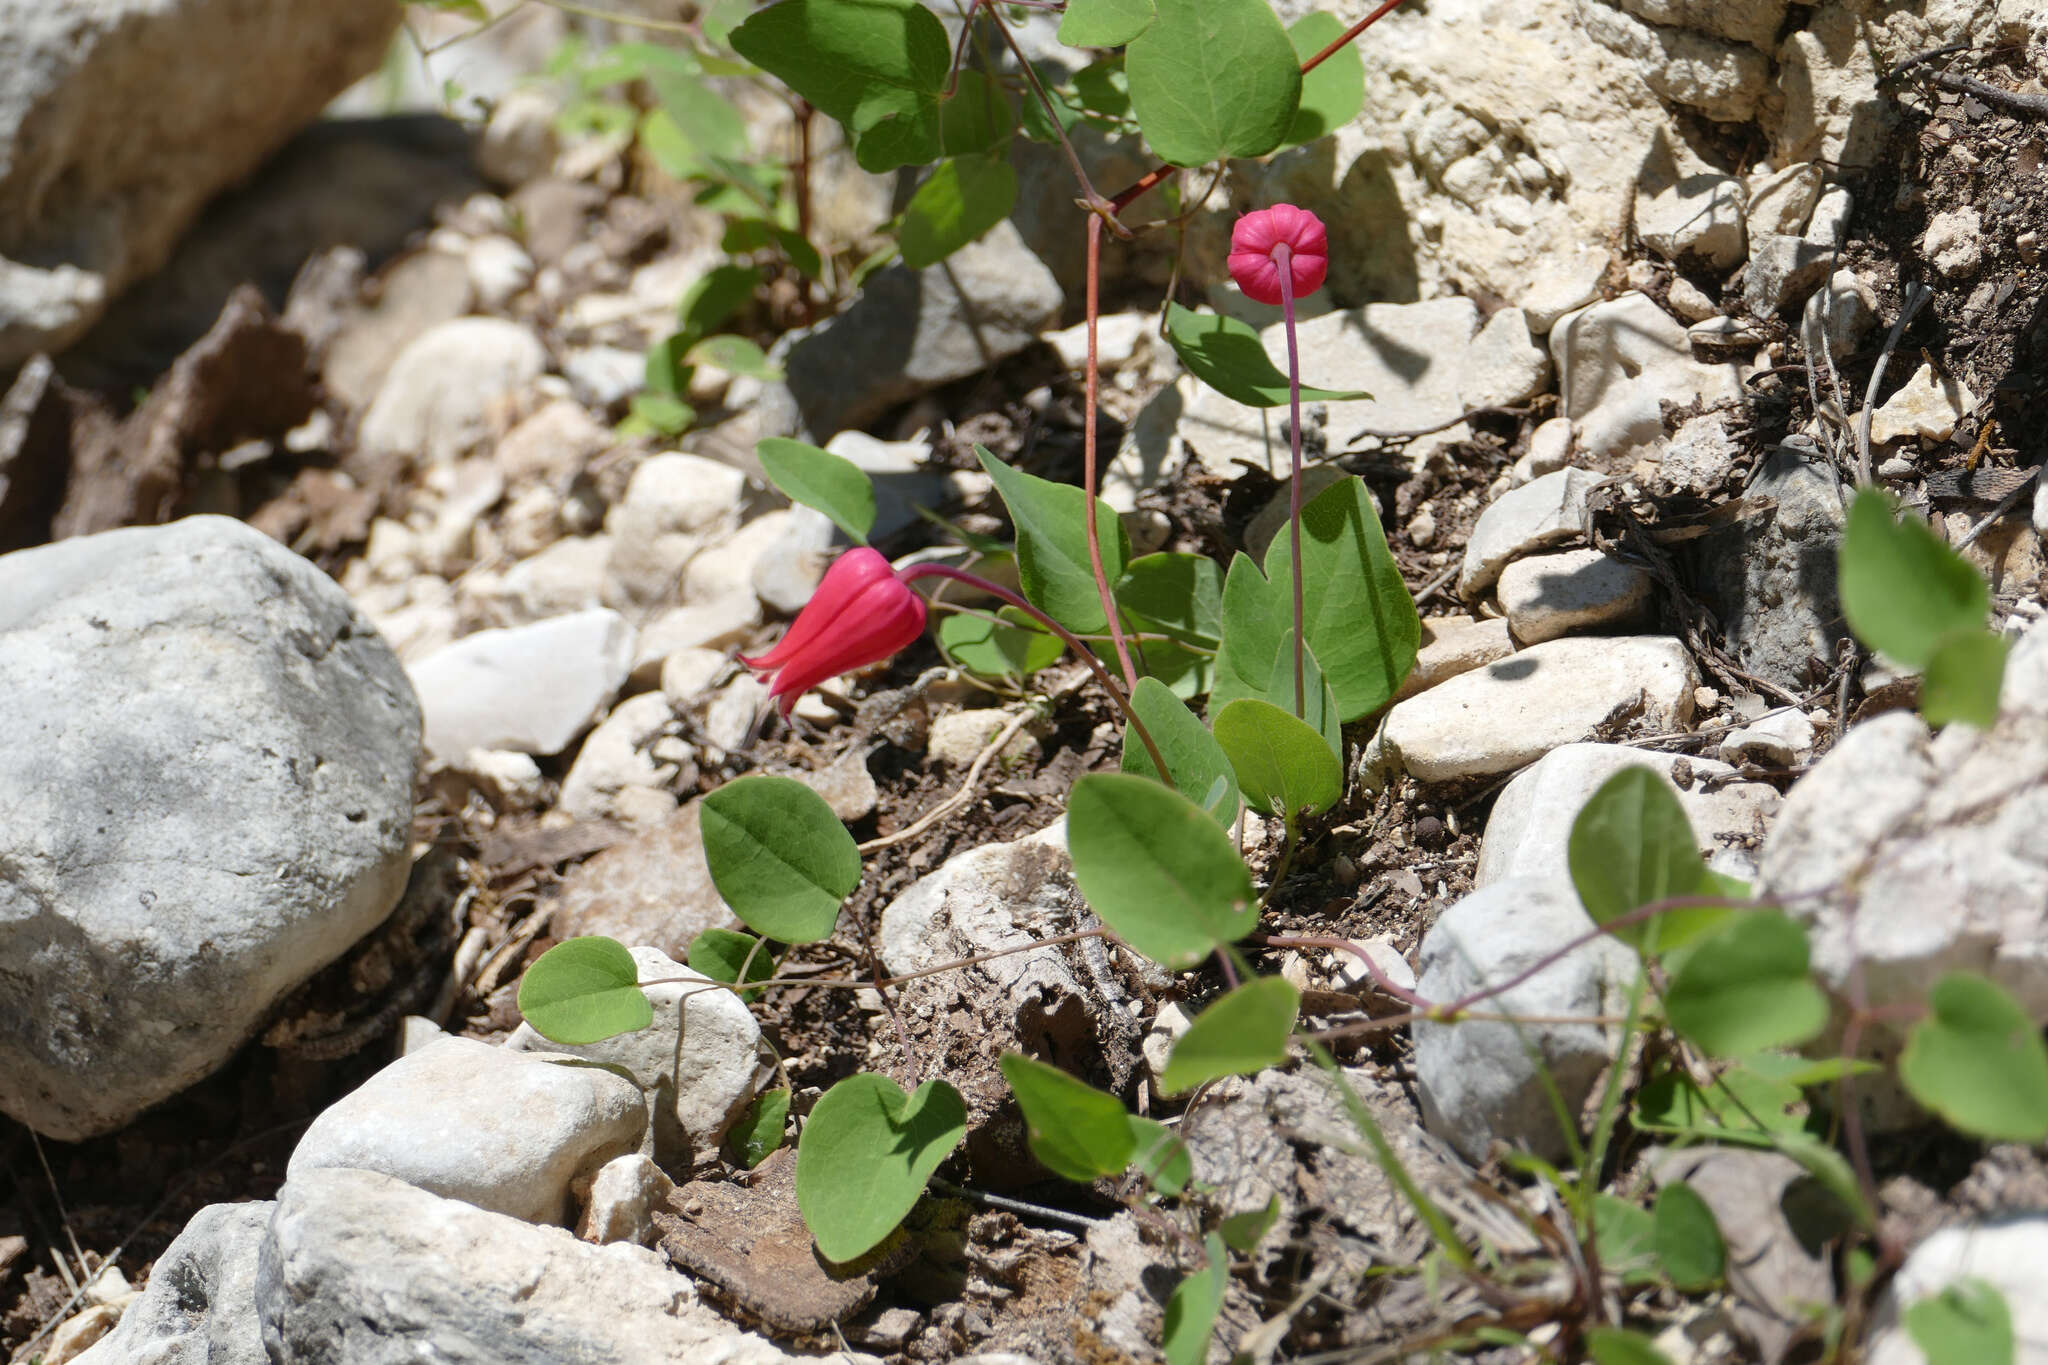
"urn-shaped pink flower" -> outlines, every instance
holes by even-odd
[[[782,713],[787,717],[798,696],[822,680],[884,659],[912,643],[923,631],[928,614],[925,599],[897,577],[886,558],[872,548],[860,547],[845,552],[830,566],[815,594],[777,645],[761,657],[740,659],[766,682]]]
[[[1329,251],[1326,227],[1315,214],[1285,202],[1240,217],[1234,226],[1228,264],[1231,275],[1245,295],[1261,303],[1278,306],[1283,302],[1276,248],[1285,244],[1293,296],[1298,300],[1320,288],[1327,271]]]

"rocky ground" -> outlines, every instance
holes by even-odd
[[[1496,1144],[1565,1156],[1548,1083],[1576,1107],[1610,1064],[1613,1040],[1595,1025],[1371,1027],[1387,1003],[1342,952],[1272,954],[1393,1144],[1513,1294],[1436,1284],[1425,1232],[1313,1069],[1280,1069],[1168,1102],[1152,1076],[1221,977],[1169,978],[1100,943],[1044,949],[879,992],[800,987],[758,1004],[658,987],[652,1031],[585,1051],[618,1070],[549,1064],[513,1001],[522,967],[560,938],[607,933],[671,976],[699,930],[733,923],[704,870],[695,799],[745,772],[787,773],[815,787],[863,843],[867,870],[832,942],[793,950],[784,974],[900,974],[1088,924],[1057,824],[1074,778],[1117,764],[1118,717],[1069,662],[1021,682],[962,675],[929,639],[763,723],[764,688],[737,666],[805,602],[835,547],[830,523],[773,492],[752,453],[764,435],[815,439],[871,473],[887,553],[943,555],[1008,528],[972,446],[1054,479],[1080,474],[1079,224],[1052,154],[1020,143],[1018,214],[940,268],[886,266],[852,288],[902,192],[823,150],[811,168],[811,238],[840,273],[809,282],[772,249],[743,248],[629,136],[564,132],[572,85],[533,79],[572,21],[538,5],[449,53],[489,117],[316,124],[288,93],[183,118],[269,120],[145,216],[193,223],[61,269],[0,236],[0,647],[0,997],[0,1342],[19,1360],[380,1360],[403,1339],[472,1359],[1151,1360],[1183,1247],[1109,1189],[1050,1182],[1030,1161],[995,1058],[1020,1045],[1179,1125],[1212,1215],[1281,1208],[1225,1300],[1217,1359],[1405,1359],[1457,1338],[1484,1359],[1560,1358],[1587,1313],[1553,1209]],[[1303,313],[1304,378],[1374,397],[1313,407],[1303,425],[1316,466],[1363,475],[1426,624],[1418,670],[1389,711],[1352,728],[1356,794],[1310,827],[1263,928],[1353,941],[1434,999],[1511,973],[1578,932],[1563,843],[1578,804],[1628,762],[1669,775],[1714,866],[1814,903],[1825,977],[1829,925],[1895,926],[1861,947],[1904,982],[1995,960],[2033,1005],[2048,886],[2042,461],[2048,460],[2048,25],[2025,4],[1438,2],[1366,34],[1367,112],[1330,140],[1228,171],[1206,209],[1109,253],[1103,326],[1105,490],[1139,545],[1227,556],[1282,525],[1285,433],[1185,376],[1154,324],[1168,294],[1274,323],[1227,288],[1221,248],[1236,210],[1291,198],[1332,224],[1330,284]],[[1609,1282],[1601,1293],[1677,1362],[1820,1359],[1828,1330],[1916,1356],[1830,1240],[1786,1212],[1799,1168],[1768,1151],[1666,1152],[1624,1123],[1605,1175],[1626,1199],[1683,1174],[1712,1204],[1743,1270],[1704,1296]],[[839,1280],[812,1261],[783,1157],[743,1180],[722,1135],[779,1064],[805,1106],[855,1068],[952,1080],[974,1126],[899,1253]],[[1832,580],[1844,489],[1864,470],[1917,508],[1992,581],[1997,625],[2020,638],[1998,730],[1928,743],[1913,691],[1848,640]],[[1874,1144],[1887,1228],[1920,1250],[1900,1283],[1916,1295],[1960,1272],[2003,1277],[2024,1329],[2045,1271],[2042,1223],[1977,1221],[2048,1206],[2048,1172],[2031,1149],[1971,1145],[1901,1121]],[[621,427],[686,289],[733,259],[762,268],[731,326],[770,353],[785,381],[698,367],[679,438]],[[396,12],[235,57],[253,73],[333,58],[305,87],[336,91],[372,65]],[[1600,1015],[1620,967],[1595,949],[1540,974],[1500,1003],[1529,1018]],[[1082,139],[1104,189],[1145,169],[1128,144]],[[786,110],[738,90],[766,157],[786,154]],[[1903,870],[1834,904],[1835,869],[1875,857]],[[88,187],[31,225],[55,241],[97,212]],[[116,101],[95,69],[23,108]],[[167,19],[153,55],[172,66],[218,49]],[[1252,822],[1253,867],[1272,873],[1278,839]],[[1458,1336],[1484,1324],[1529,1335],[1523,1347]],[[424,42],[463,27],[416,11]]]

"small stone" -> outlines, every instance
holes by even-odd
[[[503,625],[527,625],[601,607],[614,544],[608,535],[566,537],[557,540],[515,564],[499,578],[486,571],[473,571],[462,578],[461,589],[468,602],[477,608],[475,614]]]
[[[1526,1148],[1549,1160],[1561,1159],[1568,1144],[1557,1117],[1560,1098],[1564,1112],[1575,1117],[1613,1053],[1607,1030],[1598,1024],[1417,1021],[1411,1026],[1418,1093],[1426,1126],[1473,1162],[1484,1161],[1495,1141]],[[1518,976],[1592,929],[1592,922],[1569,882],[1514,877],[1475,891],[1443,913],[1425,934],[1420,947],[1419,993],[1430,1000],[1449,1001]],[[1612,938],[1597,935],[1486,1003],[1488,1013],[1549,1019],[1598,1016],[1640,970],[1635,952]]]
[[[1903,455],[1889,457],[1881,462],[1876,472],[1879,478],[1886,481],[1898,481],[1912,477],[1916,471],[1916,465],[1913,459]]]
[[[651,1215],[654,1209],[666,1207],[676,1185],[647,1155],[636,1153],[615,1158],[597,1170],[575,1231],[581,1240],[602,1244],[621,1242],[653,1247],[659,1236]]]
[[[1129,366],[1150,344],[1156,333],[1157,320],[1149,313],[1126,312],[1100,316],[1097,320],[1097,362],[1100,373],[1111,373]],[[1087,356],[1087,324],[1083,322],[1048,334],[1044,339],[1054,348],[1069,371],[1080,372],[1085,368]]]
[[[1667,293],[1667,300],[1673,311],[1689,322],[1698,322],[1718,313],[1718,305],[1715,300],[1683,275],[1674,279]]]
[[[871,479],[876,495],[876,519],[870,535],[875,538],[887,536],[919,521],[917,507],[936,508],[954,500],[961,492],[960,476],[930,465],[932,450],[929,440],[922,437],[904,441],[885,441],[855,429],[836,434],[825,445],[826,450],[850,461]]]
[[[398,355],[362,421],[359,443],[367,452],[407,457],[431,464],[450,462],[469,452],[489,436],[492,408],[536,379],[546,369],[546,353],[539,339],[524,326],[497,318],[469,317],[443,323],[422,334]]]
[[[567,350],[561,357],[561,372],[569,382],[579,402],[598,412],[612,411],[644,386],[646,362],[644,353],[627,347],[608,345],[586,345]]]
[[[934,719],[929,730],[925,751],[930,758],[951,767],[964,768],[972,764],[1014,718],[1014,713],[1003,709],[985,708],[952,712]],[[1008,768],[1028,761],[1040,753],[1040,743],[1028,723],[1014,735],[997,761]]]
[[[772,611],[790,616],[798,614],[814,593],[834,553],[835,540],[843,539],[834,524],[822,513],[806,506],[793,506],[776,540],[756,559],[751,572],[751,586],[764,605]]]
[[[1400,684],[1392,700],[1399,701],[1421,693],[1453,677],[1510,655],[1514,647],[1505,618],[1477,619],[1467,616],[1447,616],[1422,620],[1420,646],[1414,666]]]
[[[1655,467],[1658,480],[1675,490],[1705,496],[1720,488],[1730,478],[1742,453],[1740,444],[1730,428],[1728,414],[1713,412],[1689,419],[1672,435]]]
[[[169,1365],[263,1365],[267,1362],[255,1300],[257,1266],[275,1204],[265,1201],[209,1205],[198,1211],[152,1265],[147,1289],[121,1312],[119,1323],[87,1353],[74,1359],[80,1365],[120,1365],[137,1360]]]
[[[1825,286],[1809,298],[1802,315],[1801,334],[1802,344],[1819,367],[1830,354],[1838,364],[1854,352],[1875,324],[1877,303],[1874,290],[1851,270],[1834,272]]]
[[[1514,637],[1524,646],[1570,634],[1620,627],[1641,619],[1650,603],[1653,580],[1645,569],[1611,558],[1598,550],[1588,549],[1518,559],[1504,568],[1496,591]]]
[[[1689,176],[1646,198],[1639,190],[1635,206],[1636,229],[1646,245],[1667,261],[1697,260],[1717,270],[1729,270],[1744,259],[1746,187],[1735,177],[1713,174]]]
[[[1937,379],[1931,366],[1923,363],[1903,386],[1881,405],[1872,416],[1871,439],[1879,445],[1915,435],[1936,442],[1948,440],[1962,416],[1975,405],[1975,397],[1959,378],[1948,377]]]
[[[46,1346],[32,1358],[41,1365],[66,1365],[78,1359],[112,1330],[121,1316],[119,1310],[104,1304],[92,1304],[61,1322],[52,1333]]]
[[[316,1118],[298,1144],[288,1165],[288,1181],[318,1169],[339,1168],[381,1172],[425,1190],[530,1222],[565,1223],[571,1182],[637,1145],[648,1119],[640,1093],[630,1081],[601,1068],[565,1066],[471,1039],[451,1037],[391,1063]]]
[[[747,478],[739,469],[705,457],[672,452],[653,455],[635,469],[623,499],[608,512],[605,525],[613,544],[608,592],[615,604],[666,605],[674,600],[692,558],[709,546],[736,530]]]
[[[508,813],[537,809],[544,798],[546,787],[540,768],[531,755],[510,750],[473,749],[448,765],[473,779],[477,787],[500,813]]]
[[[1800,162],[1752,181],[1747,210],[1749,232],[1757,237],[1776,235],[1797,236],[1803,234],[1820,192],[1823,177],[1822,168],[1814,162]]]
[[[1803,236],[1807,240],[1838,250],[1846,244],[1853,207],[1852,195],[1845,185],[1836,184],[1824,188],[1818,197]]]
[[[749,589],[667,610],[652,618],[640,631],[631,675],[637,682],[656,683],[668,657],[685,650],[725,651],[743,645],[756,634],[762,620],[760,599]]]
[[[1471,532],[1457,584],[1459,596],[1471,602],[1491,587],[1507,564],[1519,556],[1584,537],[1590,527],[1587,496],[1598,477],[1579,469],[1564,469],[1504,494],[1484,511]]]
[[[1417,989],[1416,975],[1405,955],[1385,936],[1371,938],[1351,941],[1357,952],[1339,951],[1329,954],[1328,967],[1334,988],[1344,991],[1380,995],[1385,998],[1368,968],[1359,959],[1358,953],[1364,954],[1388,981],[1411,992]]]
[[[1160,1006],[1141,1043],[1142,1055],[1153,1076],[1162,1074],[1174,1045],[1187,1031],[1192,1021],[1179,1002],[1168,1001]]]
[[[702,694],[731,666],[732,660],[722,651],[702,648],[687,648],[676,651],[663,662],[660,679],[661,689],[674,713],[681,714],[702,700]]]
[[[2034,230],[2028,230],[2016,235],[2015,246],[2023,263],[2030,265],[2037,264],[2041,257],[2041,234]]]
[[[1761,318],[1773,318],[1786,308],[1801,302],[1827,275],[1836,251],[1832,244],[1786,235],[1767,235],[1752,241],[1748,271],[1744,283],[1744,300],[1752,315]]]
[[[559,753],[603,712],[627,677],[632,659],[633,630],[617,613],[601,608],[520,627],[474,633],[408,669],[421,700],[428,751],[445,760],[454,760],[474,749],[507,749],[539,756]]]
[[[741,674],[725,685],[704,709],[702,727],[703,738],[720,749],[731,751],[742,748],[771,700],[768,685],[749,674]]]
[[[478,169],[493,183],[505,189],[516,188],[543,175],[552,167],[558,148],[557,121],[560,111],[557,99],[542,86],[519,85],[502,94],[477,144],[476,159]]]
[[[1557,322],[1566,316],[1599,300],[1610,262],[1609,253],[1587,246],[1569,261],[1554,263],[1546,269],[1520,301],[1532,335],[1547,335],[1552,333]]]
[[[1531,434],[1528,449],[1524,457],[1530,481],[1558,471],[1567,466],[1573,443],[1572,423],[1566,418],[1551,418],[1538,425]]]
[[[703,988],[711,980],[653,947],[632,947],[642,989],[653,1009],[654,1019],[646,1028],[588,1044],[574,1045],[553,1043],[524,1022],[505,1039],[504,1049],[515,1054],[563,1053],[601,1064],[599,1068],[571,1068],[628,1075],[644,1095],[652,1115],[651,1156],[671,1168],[713,1158],[728,1129],[772,1072],[772,1061],[763,1048],[759,1026],[744,1002],[728,990]]]
[[[1982,261],[1982,224],[1979,212],[1975,207],[1967,205],[1933,214],[1919,244],[1923,255],[1929,259],[1940,274],[1951,279],[1969,278],[1978,272]]]
[[[1754,762],[1789,768],[1811,753],[1814,743],[1814,727],[1806,715],[1794,707],[1785,707],[1772,712],[1751,725],[1733,731],[1723,737],[1719,752],[1723,761],[1732,764]]]
[[[676,798],[664,789],[676,776],[675,770],[656,761],[648,751],[655,738],[674,720],[666,696],[654,691],[623,700],[587,737],[562,785],[560,808],[577,820],[623,819],[626,824],[667,816],[675,810]],[[627,820],[619,798],[628,788],[662,796],[664,801],[648,802],[642,797],[635,798],[631,811],[639,820]]]
[[[1564,744],[1577,742],[1625,711],[1639,714],[1642,723],[1659,731],[1677,728],[1691,716],[1692,690],[1698,683],[1690,657],[1679,640],[1641,636],[1612,638],[1567,638],[1549,641],[1454,678],[1393,707],[1376,738],[1376,759],[1427,783],[1509,772]]]
[[[466,254],[466,265],[477,302],[487,310],[500,310],[531,284],[535,268],[532,258],[515,242],[503,236],[489,236],[472,244]]]
[[[1411,518],[1406,528],[1406,535],[1411,544],[1418,548],[1427,549],[1435,540],[1437,532],[1437,524],[1432,510],[1426,505]]]
[[[398,1042],[395,1055],[401,1058],[418,1052],[448,1036],[434,1020],[419,1015],[405,1015],[400,1022]]]
[[[1736,364],[1709,363],[1696,359],[1685,328],[1647,296],[1633,291],[1611,301],[1595,304],[1559,321],[1549,339],[1558,370],[1563,415],[1577,423],[1578,448],[1591,459],[1623,454],[1654,443],[1664,435],[1663,405],[1711,404],[1742,398],[1742,368]]]
[[[541,481],[555,486],[558,493],[597,456],[611,446],[611,435],[579,405],[563,398],[548,402],[505,434],[498,442],[492,457],[509,482]]]
[[[1687,329],[1688,346],[1696,350],[1712,350],[1755,347],[1763,343],[1764,335],[1753,326],[1736,318],[1718,315],[1701,320]]]
[[[1547,350],[1533,339],[1527,316],[1520,308],[1506,307],[1496,310],[1472,338],[1459,365],[1459,396],[1467,409],[1491,406],[1512,406],[1527,401],[1548,388],[1552,375],[1552,362]]]

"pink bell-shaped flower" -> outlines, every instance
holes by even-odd
[[[898,578],[884,555],[864,545],[847,551],[830,566],[818,589],[778,644],[761,657],[740,659],[767,683],[785,718],[798,696],[822,680],[885,659],[913,642],[923,632],[927,617],[926,599]]]
[[[1274,248],[1284,243],[1289,249],[1289,264],[1293,297],[1299,299],[1315,292],[1323,283],[1328,267],[1329,250],[1326,228],[1316,214],[1284,202],[1240,217],[1234,226],[1228,264],[1231,275],[1245,295],[1261,303],[1278,306],[1282,303],[1279,271]]]

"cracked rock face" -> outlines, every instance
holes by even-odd
[[[1888,713],[1856,728],[1794,787],[1763,851],[1761,892],[1807,922],[1812,939],[1814,969],[1842,1008],[1846,1007],[1852,963],[1860,958],[1870,1006],[1921,1000],[1942,975],[1959,969],[1985,974],[2014,996],[2036,1021],[2048,1021],[2048,626],[2037,625],[2012,649],[1997,722],[1988,732],[1957,723],[1934,736],[1914,713]],[[1898,1036],[1880,1030],[1873,1042],[1883,1052],[1897,1046]]]
[[[405,884],[420,708],[398,660],[331,579],[266,536],[227,518],[204,517],[80,538],[0,557],[0,860],[0,1109],[47,1136],[74,1141],[109,1131],[213,1071],[256,1029],[277,999],[344,951],[392,910]]]

